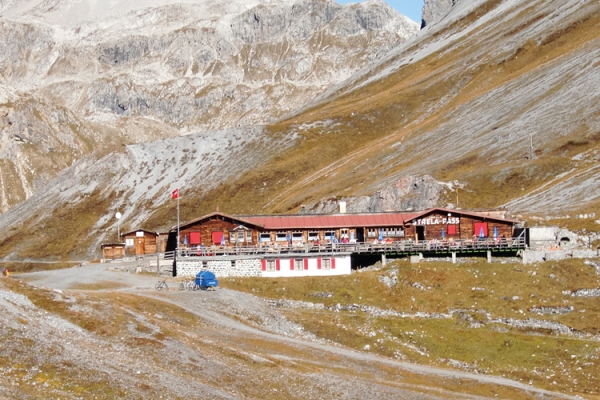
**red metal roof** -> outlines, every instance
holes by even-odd
[[[298,215],[244,215],[236,216],[215,212],[181,224],[182,228],[216,216],[229,218],[242,224],[251,225],[267,230],[278,230],[342,228],[372,228],[401,226],[434,212],[451,213],[458,215],[466,215],[488,220],[504,221],[510,223],[519,223],[520,221],[499,217],[490,216],[467,211],[441,208],[433,208],[424,211],[412,212],[398,212],[351,214],[328,214],[316,215],[312,214]],[[172,230],[176,229],[175,225]]]
[[[459,210],[455,209],[439,208],[433,208],[414,214],[412,218],[407,218],[407,222],[415,219],[422,218],[427,215],[435,212],[446,213],[450,213],[456,215],[464,215],[482,219],[487,220],[501,221],[516,224],[522,221],[502,217],[498,216],[488,215],[481,213]]]
[[[270,216],[244,216],[243,219],[254,224],[263,226],[266,230],[293,229],[317,229],[330,228],[373,227],[402,226],[405,221],[412,219],[418,215],[417,213],[370,213],[368,214],[343,214],[321,215],[300,215]]]

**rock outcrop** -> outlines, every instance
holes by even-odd
[[[426,0],[423,8],[421,29],[430,24],[434,22],[448,13],[449,11],[459,0]]]
[[[378,212],[412,210],[422,210],[433,207],[439,206],[440,197],[446,187],[428,175],[419,177],[413,176],[404,177],[394,184],[375,193],[371,196],[349,197],[338,199],[324,199],[315,206],[310,208],[311,212],[319,214],[334,213],[339,212],[339,201],[346,202],[347,212],[353,213],[370,212]]]

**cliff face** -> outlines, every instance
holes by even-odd
[[[458,0],[424,0],[424,4],[422,16],[422,20],[421,29],[430,24],[438,20],[442,17],[447,14],[454,5],[460,1]]]
[[[0,4],[0,116],[0,159],[5,167],[1,170],[0,213],[32,195],[60,171],[99,146],[112,143],[140,143],[198,131],[264,124],[292,111],[414,35],[419,27],[379,0],[342,7],[332,0],[234,1],[226,4],[212,0],[174,2],[169,0],[130,2],[118,7],[107,2],[62,0],[50,3],[5,1]]]

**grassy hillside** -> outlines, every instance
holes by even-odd
[[[563,292],[599,286],[600,281],[593,268],[578,260],[572,260],[528,266],[503,262],[488,263],[472,260],[454,265],[447,262],[422,262],[419,266],[400,260],[379,271],[355,273],[349,276],[325,278],[320,277],[267,279],[263,278],[224,278],[219,281],[222,286],[277,300],[284,299],[323,304],[334,309],[283,308],[288,318],[301,324],[316,335],[354,348],[416,363],[457,368],[506,377],[547,389],[590,398],[600,398],[600,392],[596,372],[600,365],[599,323],[600,309],[596,298],[571,297]],[[536,320],[561,324],[574,330],[572,334],[561,334],[545,326],[519,328],[503,322],[510,320],[521,321]],[[366,306],[406,313],[405,317],[380,316],[362,311],[335,311],[336,304]],[[416,313],[445,314],[452,312],[452,318],[436,318],[420,317]],[[398,284],[389,288],[380,281],[384,277],[396,277]],[[542,306],[549,310],[566,310],[566,314],[541,314]]]
[[[506,12],[476,27],[441,49],[418,61],[402,65],[390,75],[356,89],[345,88],[342,95],[329,97],[327,101],[287,120],[270,126],[272,136],[295,132],[302,138],[292,149],[273,156],[260,171],[252,171],[206,194],[206,209],[213,209],[216,204],[231,212],[286,212],[298,210],[300,205],[328,196],[369,194],[383,183],[408,173],[428,173],[443,181],[460,180],[468,187],[460,196],[461,207],[494,207],[534,190],[563,173],[573,170],[580,172],[590,166],[572,159],[577,154],[600,151],[599,133],[588,125],[589,121],[577,118],[570,121],[570,130],[557,137],[540,132],[535,139],[533,160],[527,159],[529,139],[514,143],[509,132],[496,136],[502,129],[502,122],[494,126],[469,126],[469,132],[455,132],[453,117],[457,112],[501,91],[509,98],[511,86],[530,76],[532,87],[537,76],[566,58],[574,57],[600,39],[598,6],[582,7],[581,12],[558,24],[535,30],[531,29],[548,18],[547,13],[538,11],[540,3],[536,3],[517,13]],[[431,41],[440,40],[467,28],[485,14],[496,10],[502,1],[488,1],[478,9],[387,62],[391,65]],[[504,148],[494,153],[480,147],[470,148],[468,137],[484,141],[505,141]],[[563,89],[560,84],[532,97],[528,108],[533,109]],[[439,132],[449,130],[441,136],[431,137],[431,132]],[[521,108],[513,118],[531,111]],[[495,118],[502,119],[503,110],[497,109]],[[563,85],[572,77],[566,75]]]

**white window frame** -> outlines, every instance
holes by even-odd
[[[287,241],[287,231],[277,231],[276,234],[276,241],[279,242],[283,241]]]
[[[237,241],[241,243],[242,243],[246,242],[245,237],[245,231],[242,229],[241,229],[237,231]]]
[[[296,231],[292,232],[292,241],[295,242],[299,241],[303,241],[304,237],[303,236],[303,232],[299,231]]]
[[[262,232],[264,233],[260,233],[260,239],[259,239],[261,243],[264,242],[269,242],[271,241],[271,237],[270,233],[266,232]]]
[[[320,231],[309,231],[308,234],[308,240],[311,241],[315,241],[316,239],[320,239],[319,232]]]
[[[331,259],[329,258],[325,258],[321,260],[321,269],[324,270],[331,270]]]
[[[276,260],[272,259],[268,259],[267,261],[266,259],[266,271],[271,272],[277,271],[276,270]]]
[[[333,230],[327,230],[323,233],[325,233],[325,239],[328,240],[333,240],[333,239],[335,236],[335,231]]]
[[[126,238],[125,241],[125,245],[128,246],[133,246],[135,245],[135,241],[134,238]]]
[[[293,259],[293,262],[292,267],[294,271],[302,271],[304,268],[304,259]]]

